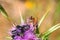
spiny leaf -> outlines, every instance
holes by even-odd
[[[6,39],[11,40],[13,39],[9,36],[4,39],[8,40]]]
[[[41,25],[41,24],[49,13],[50,9],[51,11],[50,5],[48,5],[47,10],[39,21],[38,26],[39,28]]]
[[[7,18],[8,18],[8,15],[4,8],[3,9],[2,5],[0,5],[0,11],[3,16]]]
[[[40,30],[40,27],[42,23],[46,17],[49,13],[49,12],[51,9],[49,4],[47,7],[47,10],[40,20],[39,19],[38,26],[38,30]]]
[[[21,11],[20,13],[21,25],[25,24],[24,23],[24,20],[22,16],[22,15]],[[20,9],[19,8],[19,10],[20,10]]]
[[[7,18],[7,20],[13,25],[15,23],[13,23],[11,18],[10,18],[5,10],[2,6],[1,4],[0,6],[0,11],[2,15],[6,18]]]
[[[60,23],[52,27],[48,30],[42,35],[42,40],[43,40],[51,34],[51,33],[60,28]]]

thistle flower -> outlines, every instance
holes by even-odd
[[[19,26],[21,25],[17,25],[15,29],[16,30],[13,30],[11,31],[12,35],[11,35],[13,39],[14,40],[39,40],[39,38],[35,35],[34,30],[33,22],[29,22],[29,25],[28,23],[24,23],[26,24]],[[27,21],[29,21],[28,19]],[[32,21],[32,20],[31,19],[31,21]]]
[[[43,34],[41,36],[40,33],[38,35],[40,36],[35,35],[38,34],[34,32],[37,28],[39,33],[39,29],[41,24],[47,15],[50,9],[51,8],[49,8],[46,13],[45,13],[41,19],[42,20],[35,22],[37,21],[33,21],[36,20],[32,17],[28,18],[25,24],[25,22],[24,22],[21,12],[20,14],[21,20],[21,24],[16,26],[14,24],[13,27],[10,32],[11,33],[10,37],[11,35],[12,40],[48,40],[48,36],[54,31],[60,28],[60,23],[59,23],[48,30]],[[2,13],[1,14],[5,17],[10,21],[11,21],[3,7],[0,5],[0,10]],[[12,22],[12,24],[13,24],[13,23]]]

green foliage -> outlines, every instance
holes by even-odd
[[[60,23],[56,25],[47,30],[42,36],[42,38],[41,36],[42,40],[47,40],[50,34],[56,30],[60,28]]]
[[[0,7],[0,11],[3,17],[4,16],[12,25],[15,23],[13,23],[11,18],[10,18],[5,10],[1,4]]]
[[[7,18],[8,18],[8,15],[4,8],[3,9],[2,5],[0,5],[0,11],[3,16]]]

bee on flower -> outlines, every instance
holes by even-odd
[[[25,23],[23,19],[21,14],[20,12],[21,24],[19,25],[14,25],[14,23],[12,23],[10,19],[2,6],[0,4],[0,11],[4,13],[0,13],[9,20],[13,26],[12,25],[13,29],[12,27],[11,30],[9,32],[12,39],[13,40],[48,40],[49,35],[56,30],[60,28],[60,23],[56,24],[58,25],[53,26],[44,33],[43,32],[41,36],[40,31],[38,35],[40,36],[35,35],[38,34],[34,32],[37,32],[34,30],[38,29],[46,16],[48,14],[49,10],[47,10],[47,11],[39,21],[38,23],[38,20],[36,18],[32,17],[32,16],[26,19],[26,21]]]
[[[17,25],[15,29],[16,30],[13,30],[11,31],[12,35],[11,35],[13,39],[14,40],[39,40],[37,36],[35,35],[34,30],[35,30],[37,25],[36,26],[37,21],[35,21],[35,17],[34,19],[31,15],[31,17],[27,19],[25,24],[21,25]]]

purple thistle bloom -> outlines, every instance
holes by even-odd
[[[28,40],[37,40],[37,39],[36,35],[32,32],[28,31],[27,33],[26,31],[24,38]]]
[[[24,26],[19,29],[14,30],[13,33],[14,37],[13,35],[13,40],[38,40],[38,39],[33,31],[33,27],[30,25],[31,26],[23,25]],[[20,26],[19,25],[19,27],[20,27]],[[26,29],[26,27],[27,27],[27,28]],[[20,30],[20,31],[19,32],[19,30]],[[22,30],[23,30],[23,31],[22,32]]]
[[[15,30],[13,30],[11,31],[12,35],[11,35],[13,39],[14,40],[39,40],[39,38],[35,35],[34,31],[35,29],[33,25],[33,23],[30,23],[28,22],[24,25],[20,25],[22,26],[18,25],[16,26]],[[29,21],[29,20],[28,19],[28,21]]]

